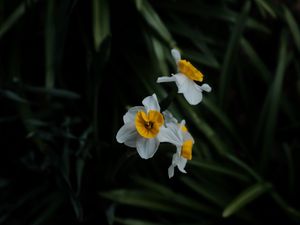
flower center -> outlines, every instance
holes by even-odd
[[[159,132],[160,127],[161,127],[164,122],[163,115],[159,112],[154,110],[150,110],[147,115],[144,111],[141,111],[137,112],[135,119],[135,124],[137,131],[142,137],[147,138],[154,138]]]
[[[189,78],[190,79],[196,81],[203,81],[203,74],[192,65],[189,61],[185,60],[179,60],[178,63],[177,62],[179,72],[183,74]]]
[[[145,128],[149,130],[152,129],[153,125],[153,122],[146,122],[145,124]]]
[[[191,140],[186,140],[183,144],[181,150],[181,156],[189,160],[193,159],[192,158],[192,153],[193,141]]]

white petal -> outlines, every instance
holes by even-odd
[[[211,92],[212,88],[207,84],[206,83],[200,86],[200,87],[203,91],[210,92]]]
[[[168,169],[168,173],[169,177],[170,178],[174,176],[174,168],[177,166],[179,170],[183,173],[186,173],[185,168],[184,170],[187,161],[186,159],[180,156],[180,149],[182,148],[178,147],[177,150],[177,152],[173,154],[172,161],[172,163]]]
[[[178,123],[177,119],[173,116],[171,112],[167,110],[166,109],[163,113],[162,111],[164,118],[166,124],[171,123]]]
[[[184,120],[182,120],[179,125],[179,126],[181,130],[183,126],[184,127],[186,123],[186,121]]]
[[[128,140],[135,138],[139,135],[138,134],[136,130],[135,125],[134,123],[126,123],[121,127],[116,136],[116,138],[119,143],[123,143]]]
[[[180,159],[181,146],[177,146],[177,150],[176,153],[173,154],[172,161],[172,165],[177,166],[178,163]]]
[[[137,140],[137,145],[136,145],[138,153],[139,153],[140,157],[144,159],[148,159],[152,157],[154,157],[153,156],[157,150],[159,145],[159,142],[157,138],[149,138],[151,139],[144,138],[140,136],[139,136]]]
[[[160,111],[160,107],[157,99],[156,94],[151,95],[153,96],[149,96],[145,98],[142,102],[145,107],[147,112],[149,112],[149,110],[151,110]]]
[[[183,173],[186,173],[185,169],[184,169],[186,165],[187,161],[188,160],[180,156],[179,161],[178,159],[177,165],[178,169]]]
[[[188,82],[187,88],[183,93],[184,96],[189,103],[189,104],[194,105],[195,105],[199,104],[202,100],[202,90],[194,81],[190,80],[188,80],[187,84]]]
[[[167,142],[175,145],[176,146],[181,146],[183,142],[183,137],[181,136],[181,132],[178,131],[178,126],[177,124],[173,126],[171,123],[168,127],[166,127],[162,126],[158,135],[158,140],[161,142]]]
[[[145,111],[145,107],[141,106],[136,106],[131,108],[130,108],[127,113],[123,116],[123,120],[125,124],[126,123],[134,122],[136,114],[139,111]]]
[[[139,135],[138,134],[137,132],[136,135],[133,135],[127,139],[124,143],[125,145],[132,148],[136,148],[137,139]]]
[[[176,49],[172,49],[171,52],[172,55],[176,63],[180,60],[181,60],[181,56],[180,52]]]
[[[159,77],[156,82],[158,83],[171,82],[175,82],[176,79],[172,76],[170,77],[163,76],[165,77]]]
[[[174,165],[173,164],[169,166],[171,167],[168,168],[168,177],[171,178],[174,176]]]
[[[178,93],[184,93],[184,92],[188,91],[189,86],[189,82],[191,81],[188,77],[183,74],[179,73],[175,74],[174,76],[176,80],[176,84],[178,88]]]

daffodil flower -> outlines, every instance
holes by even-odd
[[[137,106],[130,108],[126,114],[123,117],[124,124],[117,133],[116,138],[119,143],[123,143],[128,146],[136,149],[141,158],[146,159],[152,158],[159,146],[160,142],[159,140],[162,135],[163,138],[163,133],[160,128],[164,125],[164,117],[160,111],[160,107],[155,94],[152,95],[145,98],[142,102],[143,106]]]
[[[175,167],[178,167],[179,171],[183,172],[181,173],[186,173],[185,168],[187,161],[192,159],[192,148],[194,143],[194,139],[188,131],[185,125],[185,121],[184,120],[179,124],[176,122],[171,122],[166,124],[166,127],[162,127],[162,131],[164,132],[164,136],[160,137],[160,141],[163,142],[168,142],[174,144],[176,147],[176,153],[174,153],[172,158],[172,162],[169,168],[168,169],[168,174],[169,178],[173,177],[174,175],[174,171]]]
[[[178,50],[172,48],[171,53],[176,63],[178,72],[169,77],[159,77],[157,80],[158,83],[167,82],[175,82],[178,88],[178,93],[182,93],[188,102],[192,105],[196,105],[201,102],[202,98],[202,92],[204,91],[209,92],[211,91],[211,87],[207,84],[203,84],[200,86],[194,82],[197,81],[202,82],[204,77],[202,73],[193,66],[189,61],[182,59],[181,60],[181,55]]]

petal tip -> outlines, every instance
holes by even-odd
[[[205,84],[204,83],[201,87],[201,89],[207,92],[211,92],[212,90],[213,89],[209,86],[211,85]]]
[[[177,49],[173,48],[171,51],[171,53],[176,62],[177,63],[180,59],[181,61],[181,55],[179,51]]]

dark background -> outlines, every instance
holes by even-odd
[[[98,0],[89,1],[77,0],[0,0],[0,224],[14,225],[63,224],[192,225],[205,224],[300,224],[299,190],[299,134],[300,60],[299,1],[251,0],[215,0],[118,1]],[[204,75],[204,82],[210,85],[214,91],[204,94],[203,102],[196,106],[190,106],[180,94],[174,96],[169,109],[179,119],[186,119],[188,127],[196,142],[193,149],[193,158],[186,166],[187,174],[181,174],[177,171],[172,179],[168,178],[167,171],[175,147],[163,143],[154,157],[148,160],[141,159],[136,151],[116,142],[115,135],[123,124],[122,117],[129,107],[141,104],[142,99],[155,93],[161,102],[177,90],[174,84],[155,84],[157,77],[174,73],[175,66],[169,50],[175,47],[180,49],[183,57],[193,63]]]

